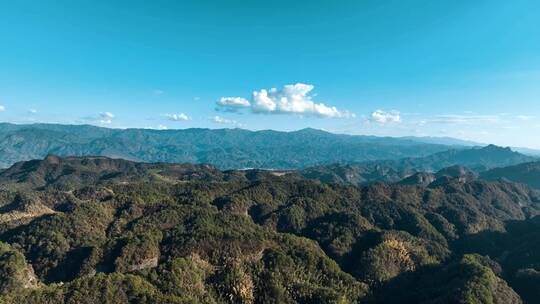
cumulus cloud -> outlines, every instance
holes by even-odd
[[[183,113],[179,113],[181,114],[165,114],[164,117],[165,117],[169,120],[174,121],[186,121],[191,120],[191,117]]]
[[[223,97],[217,103],[219,107],[229,110],[237,110],[243,108],[250,108],[252,112],[268,114],[272,113],[277,114],[293,114],[305,116],[314,116],[324,118],[352,118],[356,115],[347,111],[342,111],[332,106],[328,106],[323,103],[317,103],[313,100],[314,94],[310,94],[314,88],[313,85],[298,83],[297,84],[287,85],[280,89],[272,88],[268,90],[262,89],[258,91],[254,91],[250,101],[241,97]]]
[[[401,122],[401,117],[400,112],[396,111],[386,112],[381,110],[377,110],[373,112],[372,112],[370,116],[371,121],[383,124],[388,123],[397,123]]]
[[[210,119],[214,122],[220,124],[232,125],[237,126],[241,126],[243,125],[235,120],[229,119],[219,116],[214,116]]]
[[[1,105],[0,106],[0,112],[4,112],[6,110],[5,106]]]
[[[229,109],[236,109],[250,107],[251,103],[246,99],[241,97],[223,97],[217,102],[218,106]]]

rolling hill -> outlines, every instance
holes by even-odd
[[[539,234],[540,192],[510,181],[452,178],[468,171],[460,167],[441,170],[436,185],[376,183],[362,187],[323,183],[304,179],[294,174],[260,170],[220,171],[213,167],[176,164],[146,164],[100,157],[49,157],[42,160],[19,163],[0,173],[0,298],[3,303],[272,303],[484,303],[533,303],[537,292],[535,275],[540,269],[540,256],[527,254],[538,250],[534,238]]]
[[[483,179],[490,180],[506,179],[514,182],[526,184],[537,189],[540,189],[540,162],[529,162],[512,166],[500,168],[496,168],[482,173],[481,176]]]

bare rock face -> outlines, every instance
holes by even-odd
[[[10,245],[0,242],[0,293],[20,289],[32,289],[39,288],[41,284],[35,274],[32,266],[26,262],[24,255],[17,250],[11,247]]]
[[[35,274],[32,265],[28,265],[19,273],[19,277],[16,279],[21,282],[22,287],[26,289],[33,289],[38,288],[42,285],[39,281],[39,280]]]
[[[55,211],[44,205],[39,203],[35,203],[37,204],[27,205],[22,208],[8,211],[4,213],[0,213],[0,224],[16,222],[20,222],[23,223],[28,222],[33,219],[40,217],[44,215],[55,213]]]
[[[120,256],[118,256],[115,262],[115,270],[121,272],[132,272],[145,269],[157,267],[159,262],[160,251],[158,245],[159,241],[159,237],[153,236],[145,236],[147,235],[128,240],[126,244],[122,247]]]
[[[3,201],[0,201],[0,225],[7,225],[11,227],[15,227],[26,224],[37,218],[41,217],[48,214],[52,214],[56,212],[41,202],[40,198],[17,194],[11,199],[7,199]]]
[[[128,272],[131,272],[145,269],[157,267],[158,265],[159,257],[157,256],[151,256],[153,257],[146,258],[141,260],[134,264],[128,265]]]

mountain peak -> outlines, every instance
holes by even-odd
[[[61,160],[58,156],[54,155],[47,155],[43,161],[49,164],[59,164]]]
[[[503,147],[492,144],[490,144],[482,148],[481,149],[481,150],[486,151],[493,152],[497,151],[504,152],[515,152],[509,147]]]
[[[309,127],[307,128],[301,129],[297,131],[293,132],[296,133],[315,134],[316,135],[327,134],[331,134],[331,133],[324,130]]]

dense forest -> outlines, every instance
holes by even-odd
[[[263,168],[296,169],[338,162],[357,162],[426,156],[438,152],[464,148],[471,143],[456,140],[439,142],[431,140],[427,142],[420,138],[400,138],[341,135],[313,129],[307,129],[291,132],[282,132],[270,130],[254,131],[239,129],[190,129],[161,131],[149,129],[113,129],[84,125],[67,125],[41,124],[21,125],[0,123],[0,168],[6,168],[17,162],[43,158],[47,155],[52,154],[63,156],[103,156],[148,162],[189,163],[210,163],[222,169]]]
[[[0,174],[0,303],[409,303],[536,303],[540,283],[540,191],[502,179],[487,182],[474,175],[441,174],[430,182],[380,183],[359,186],[308,180],[298,173],[260,170],[221,171],[209,165],[145,164],[99,157],[65,158],[50,156],[43,160],[19,163]]]

